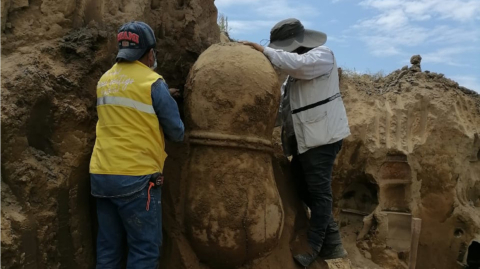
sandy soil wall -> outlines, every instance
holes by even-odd
[[[149,0],[122,1],[116,0],[24,0],[2,0],[1,100],[2,148],[2,268],[92,268],[94,260],[95,211],[89,193],[88,165],[95,136],[96,113],[95,108],[96,101],[95,90],[98,79],[114,62],[116,47],[116,31],[121,24],[131,20],[141,20],[150,24],[156,33],[159,65],[158,72],[164,75],[169,85],[182,89],[189,69],[203,50],[219,40],[219,30],[216,24],[217,11],[212,0],[177,1]]]

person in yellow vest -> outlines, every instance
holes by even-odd
[[[123,253],[128,245],[127,269],[147,269],[157,268],[162,243],[161,186],[163,182],[162,174],[166,157],[165,146],[165,138],[174,141],[183,141],[184,133],[184,126],[179,114],[178,107],[162,77],[153,71],[157,65],[155,49],[156,41],[153,30],[146,23],[134,21],[125,24],[118,30],[117,39],[119,48],[115,65],[102,76],[97,85],[97,103],[98,121],[96,129],[96,139],[90,163],[91,185],[91,193],[96,198],[98,222],[99,226],[97,240],[97,269],[121,268]]]

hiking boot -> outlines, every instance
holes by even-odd
[[[312,251],[314,252],[306,253],[305,253],[294,255],[294,259],[301,265],[305,267],[309,266],[313,261],[315,261],[318,256],[318,252],[316,251]]]
[[[342,243],[335,245],[323,245],[321,250],[318,256],[322,259],[327,260],[334,259],[343,258],[347,256],[347,251],[344,249]]]

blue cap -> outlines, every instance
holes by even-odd
[[[122,59],[128,61],[134,61],[138,60],[150,49],[156,47],[156,41],[154,33],[151,27],[147,23],[136,21],[132,21],[134,22],[129,22],[121,26],[119,30],[118,29],[117,39],[119,50],[117,55],[116,60]]]

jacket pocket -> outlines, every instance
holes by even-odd
[[[305,145],[307,148],[311,148],[326,144],[329,142],[330,138],[328,127],[328,121],[327,112],[325,111],[319,115],[319,116],[312,120],[302,121],[302,127],[304,138]]]

